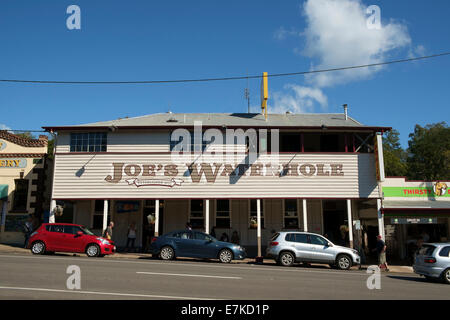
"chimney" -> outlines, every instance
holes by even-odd
[[[346,104],[343,105],[344,110],[345,120],[348,120],[348,105]]]

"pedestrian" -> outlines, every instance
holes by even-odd
[[[112,221],[111,221],[106,229],[104,230],[103,237],[109,240],[112,239],[112,235],[114,226],[114,222]]]
[[[127,237],[127,242],[126,247],[128,250],[130,243],[131,245],[131,249],[134,250],[135,243],[136,237],[136,229],[135,224],[133,221],[128,228]]]
[[[210,234],[212,237],[216,238],[216,231],[215,233],[216,226],[213,226]]]
[[[24,244],[24,248],[27,248],[28,244],[28,241],[33,231],[33,227],[32,220],[33,222],[32,215],[30,214],[27,219],[27,220],[24,225],[24,233],[25,239]]]
[[[185,224],[187,225],[185,226],[187,230],[192,230],[192,226],[190,222],[189,221]]]
[[[232,234],[231,241],[231,243],[235,244],[239,244],[240,240],[238,234],[236,230],[234,230]]]
[[[220,241],[227,242],[229,242],[229,238],[227,234],[225,233],[223,233],[220,239]]]
[[[382,269],[383,267],[387,273],[389,271],[388,266],[386,259],[386,248],[387,248],[385,243],[382,239],[382,237],[383,236],[379,235],[377,237],[377,242],[375,250],[377,251],[378,257],[379,268]]]

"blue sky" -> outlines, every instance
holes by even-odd
[[[38,1],[2,0],[0,4],[0,79],[62,80],[85,81],[160,80],[236,76],[236,75],[306,71],[312,68],[340,67],[450,51],[450,2],[446,0],[423,1],[413,0],[381,0],[237,1],[158,1],[42,0]],[[402,145],[406,147],[409,133],[413,131],[414,125],[448,121],[450,112],[450,56],[430,60],[388,66],[379,70],[369,69],[316,77],[299,76],[269,79],[269,106],[273,112],[342,112],[342,104],[348,103],[350,115],[366,125],[391,126],[400,131]],[[79,124],[169,111],[180,112],[247,112],[247,103],[243,95],[247,80],[222,82],[152,85],[57,85],[0,83],[1,127],[39,130],[41,126]],[[382,29],[370,30],[361,23],[362,10],[370,5],[377,5],[381,8]],[[81,8],[81,30],[67,30],[67,6],[75,4]],[[252,110],[258,110],[260,80],[250,80]]]

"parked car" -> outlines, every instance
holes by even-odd
[[[246,258],[246,252],[244,248],[239,245],[227,242],[220,241],[205,233],[197,231],[185,230],[181,230],[177,231],[173,231],[159,237],[153,237],[150,247],[150,252],[155,255],[164,260],[170,260],[176,257],[190,257],[197,258],[218,259],[223,263],[229,263],[233,260],[240,260]]]
[[[425,278],[429,280],[434,279],[442,279],[445,283],[450,284],[450,242],[446,243],[427,243],[423,244],[421,248],[417,252],[415,257],[415,261],[413,265],[413,269],[415,273],[425,276]]]
[[[328,264],[332,267],[336,267],[340,269],[348,270],[354,265],[359,265],[361,260],[357,251],[353,249],[335,245],[323,236],[317,234],[305,232],[284,231],[274,234],[269,243],[266,252],[266,256],[273,259],[279,264],[283,266],[292,266],[295,262],[318,263]]]
[[[33,254],[40,254],[58,252],[85,253],[90,257],[94,257],[115,254],[116,248],[113,241],[94,235],[93,233],[83,226],[75,224],[59,223],[44,223],[34,232],[30,236],[28,247]]]

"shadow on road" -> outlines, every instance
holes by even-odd
[[[401,280],[410,281],[424,283],[441,283],[437,280],[428,280],[424,278],[420,277],[405,276],[389,275],[387,277],[392,279],[396,279]]]

